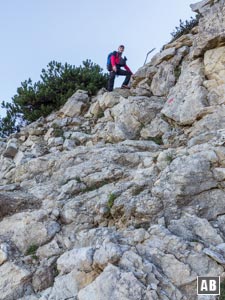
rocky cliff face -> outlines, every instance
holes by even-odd
[[[224,276],[225,254],[225,16],[225,1],[203,1],[191,6],[202,15],[199,24],[192,32],[165,46],[163,51],[153,57],[150,63],[137,71],[130,91],[117,89],[111,93],[101,90],[97,96],[90,99],[85,91],[77,91],[59,111],[35,122],[0,143],[0,300],[48,300],[64,300],[68,299],[87,300],[196,300],[196,276]],[[203,296],[197,299],[215,299]]]

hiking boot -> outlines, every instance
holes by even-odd
[[[121,88],[124,89],[129,89],[131,88],[127,85],[122,85]]]

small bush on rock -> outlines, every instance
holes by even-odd
[[[185,34],[188,34],[191,30],[193,28],[198,25],[199,19],[200,19],[200,15],[198,13],[195,18],[191,17],[192,18],[188,21],[187,19],[184,23],[180,18],[179,22],[180,21],[179,27],[175,27],[175,29],[171,34],[173,37],[171,41],[172,42],[178,38]]]
[[[32,245],[30,245],[25,254],[26,256],[29,255],[35,255],[38,248],[38,246],[34,244]]]
[[[114,204],[114,202],[117,197],[114,193],[110,193],[108,196],[108,200],[107,205],[110,210]]]

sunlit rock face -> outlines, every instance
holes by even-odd
[[[197,300],[196,289],[197,276],[224,276],[225,252],[225,93],[225,1],[204,1],[191,5],[192,9],[200,14],[199,24],[188,33],[168,44],[133,76],[130,90],[115,89],[112,93],[103,89],[94,97],[89,97],[86,91],[78,90],[60,110],[25,127],[18,133],[0,141],[0,300],[64,300],[68,299],[81,300]]]

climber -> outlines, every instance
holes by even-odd
[[[118,51],[115,51],[109,54],[107,60],[107,68],[110,73],[109,77],[108,86],[108,91],[112,91],[114,86],[115,76],[117,75],[126,76],[121,88],[128,89],[129,89],[129,86],[128,85],[132,74],[133,74],[129,67],[126,65],[126,61],[127,59],[125,56],[123,59],[122,54],[125,48],[123,44],[118,47]],[[121,66],[125,68],[125,70],[121,70]]]

